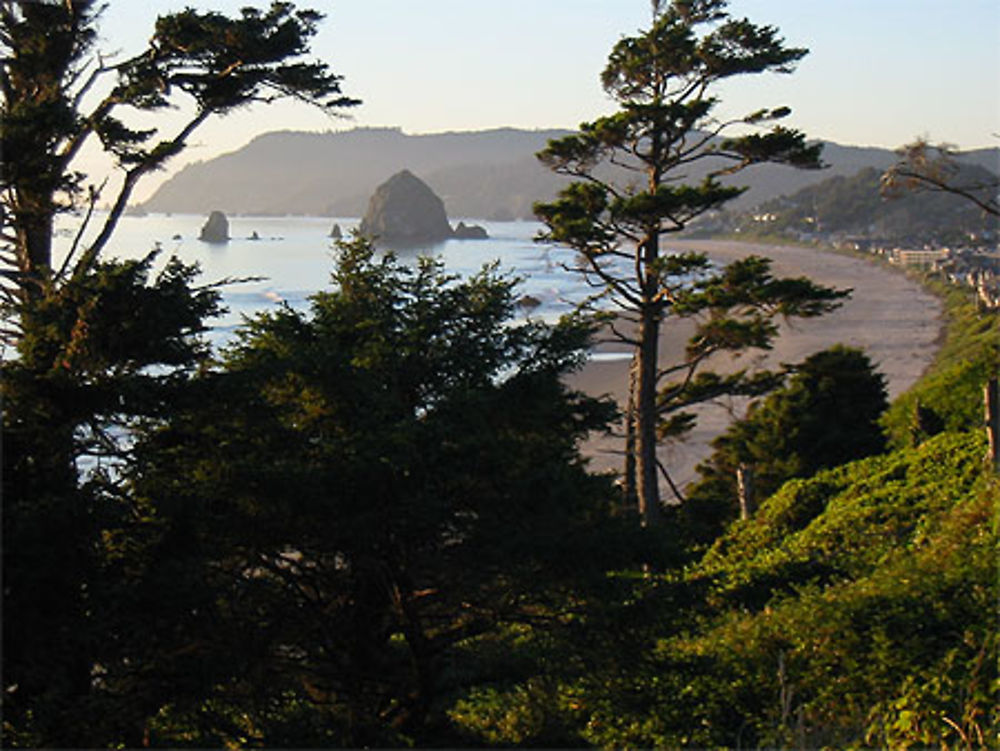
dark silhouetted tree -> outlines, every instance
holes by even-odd
[[[137,502],[124,483],[135,457],[134,436],[149,422],[163,422],[191,396],[192,375],[205,365],[208,349],[199,339],[207,318],[218,312],[218,290],[194,285],[196,269],[171,260],[154,276],[152,256],[139,261],[103,263],[100,257],[138,181],[184,148],[186,140],[209,116],[278,97],[294,97],[333,111],[353,103],[340,95],[340,80],[322,64],[303,60],[320,15],[278,1],[267,10],[245,9],[235,18],[190,9],[160,17],[145,51],[124,61],[102,56],[97,48],[100,3],[89,0],[0,2],[0,152],[0,261],[3,265],[3,340],[17,349],[2,362],[3,478],[4,742],[15,746],[141,746],[145,719],[159,708],[149,693],[121,690],[120,673],[142,674],[145,655],[178,642],[168,629],[135,631],[130,588],[147,564],[145,537],[154,531],[156,510]],[[116,161],[120,182],[93,241],[81,240],[104,191],[77,170],[78,156],[89,141],[96,141]],[[59,264],[52,254],[55,216],[68,212],[82,214],[73,246]],[[183,104],[190,116],[182,127],[166,136],[145,125],[150,115]],[[175,626],[198,609],[175,609]],[[190,606],[204,590],[195,587],[185,602]],[[177,670],[174,677],[200,675],[197,670]]]
[[[0,5],[0,44],[2,48],[2,181],[0,189],[4,275],[15,284],[4,288],[22,295],[41,295],[45,284],[71,273],[80,275],[92,266],[111,235],[138,181],[182,150],[191,134],[209,117],[252,104],[291,96],[334,112],[355,102],[340,95],[340,80],[325,64],[303,60],[321,16],[314,11],[298,10],[289,2],[275,2],[266,10],[245,7],[237,18],[189,9],[159,17],[146,49],[129,59],[114,61],[96,49],[101,5],[97,0],[14,0]],[[106,186],[90,184],[75,164],[86,142],[95,140],[116,161],[120,179],[100,231],[82,248],[82,231],[58,269],[53,268],[53,222],[58,213],[85,210],[81,225],[86,225]],[[140,116],[182,106],[190,116],[176,132],[161,136],[159,129],[135,125]]]
[[[203,400],[141,436],[132,482],[136,496],[159,511],[165,527],[163,555],[176,562],[179,550],[190,557],[189,572],[205,571],[228,583],[214,617],[226,626],[188,635],[191,650],[207,659],[227,652],[218,639],[240,631],[242,622],[259,624],[249,646],[255,672],[218,682],[210,696],[253,716],[267,744],[285,743],[263,709],[295,697],[311,706],[326,735],[295,739],[299,745],[320,742],[351,746],[414,743],[426,738],[456,657],[476,639],[515,622],[553,623],[582,600],[562,597],[589,579],[606,582],[604,563],[616,537],[610,479],[589,475],[577,446],[589,430],[605,428],[615,407],[566,389],[561,376],[581,363],[591,329],[568,321],[553,328],[534,322],[512,323],[516,307],[513,281],[487,271],[463,282],[443,274],[438,264],[424,259],[413,269],[390,257],[379,259],[364,239],[343,245],[331,291],[313,295],[308,313],[287,308],[254,317],[225,355],[223,371],[208,379]],[[135,597],[149,603],[146,630],[165,618],[153,597]],[[187,706],[199,724],[212,721],[201,707]],[[150,595],[162,591],[156,571],[150,570]],[[147,663],[175,673],[162,654]]]
[[[679,511],[692,531],[692,541],[707,543],[721,532],[725,524],[738,516],[736,471],[741,464],[753,469],[755,495],[762,502],[789,479],[810,477],[817,471],[885,451],[886,440],[878,420],[887,406],[885,381],[862,351],[839,345],[813,355],[791,368],[788,383],[752,407],[747,416],[735,423],[713,443],[716,451],[698,468],[702,479],[693,485]]]
[[[538,156],[551,170],[578,179],[563,190],[555,202],[538,204],[535,211],[548,228],[545,238],[568,245],[580,253],[582,270],[604,299],[615,303],[633,326],[619,336],[635,348],[635,478],[627,471],[626,487],[634,488],[644,525],[658,525],[661,516],[656,432],[662,416],[658,396],[663,376],[658,359],[659,340],[664,319],[695,307],[712,319],[705,330],[706,343],[693,343],[685,382],[712,351],[760,345],[767,325],[755,311],[752,284],[745,284],[746,274],[767,274],[757,260],[731,270],[728,281],[741,289],[741,299],[720,294],[718,299],[682,300],[691,278],[714,273],[704,255],[667,253],[660,243],[665,235],[681,231],[695,219],[740,195],[744,189],[721,184],[720,179],[758,163],[773,162],[804,168],[819,168],[819,146],[806,145],[803,134],[774,124],[766,133],[752,130],[788,116],[789,108],[763,109],[732,120],[720,121],[713,116],[719,101],[713,93],[720,84],[737,77],[770,72],[789,73],[807,50],[787,47],[774,28],[731,17],[723,0],[654,2],[652,27],[615,44],[602,77],[603,86],[619,107],[616,113],[582,125],[578,134],[553,141]],[[831,291],[802,285],[786,300],[770,299],[766,305],[792,315],[813,315],[829,308],[836,295]],[[684,181],[701,164],[706,174],[699,184]],[[745,314],[739,323],[726,316],[730,307]]]
[[[18,306],[25,327],[15,357],[4,362],[0,387],[3,427],[3,578],[4,740],[14,746],[102,747],[114,739],[131,746],[141,743],[143,697],[132,694],[118,695],[103,682],[101,671],[121,665],[124,644],[163,636],[122,629],[123,616],[142,604],[121,596],[143,562],[140,538],[150,527],[152,510],[137,503],[124,486],[124,472],[134,459],[132,435],[145,422],[162,420],[184,399],[191,377],[204,363],[209,350],[200,338],[207,318],[218,313],[219,291],[192,285],[196,269],[172,260],[153,278],[153,255],[138,261],[98,263],[82,277],[71,279],[43,297],[29,299]]]

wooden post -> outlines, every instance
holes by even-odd
[[[737,469],[737,485],[741,519],[748,519],[756,512],[756,502],[754,497],[753,476],[753,470],[751,466],[745,463],[741,463]]]
[[[986,425],[988,442],[988,462],[994,473],[1000,474],[1000,379],[993,377],[986,382],[984,390],[985,421]]]

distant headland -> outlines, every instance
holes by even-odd
[[[570,131],[503,128],[481,131],[410,135],[397,128],[362,128],[326,133],[284,131],[262,134],[239,150],[187,166],[160,186],[138,209],[162,213],[202,213],[216,208],[230,215],[307,215],[337,217],[361,217],[375,189],[404,167],[419,175],[444,202],[448,215],[498,221],[533,218],[532,204],[554,197],[567,180],[540,165],[534,155],[552,139],[567,135]],[[851,176],[867,166],[883,170],[895,161],[895,154],[887,149],[825,144],[823,157],[827,170],[798,170],[780,165],[761,165],[740,176],[738,183],[752,186],[730,208],[744,209],[835,176]],[[996,161],[995,150],[983,150],[983,159]],[[702,176],[693,172],[689,177],[695,181]]]

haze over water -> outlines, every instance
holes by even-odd
[[[188,264],[197,262],[203,271],[198,283],[210,283],[229,278],[263,277],[259,280],[228,284],[222,290],[228,313],[216,322],[215,328],[224,332],[239,324],[241,317],[286,302],[294,308],[306,308],[308,295],[329,287],[336,250],[329,233],[336,222],[346,237],[358,225],[358,218],[246,216],[229,217],[230,242],[212,245],[197,238],[207,217],[189,214],[124,216],[105,254],[107,258],[140,258],[158,245],[162,250],[159,266],[173,254]],[[427,248],[394,252],[404,261],[422,254],[440,258],[448,271],[467,278],[485,265],[499,260],[501,273],[523,278],[517,295],[529,295],[541,303],[530,314],[552,320],[571,309],[591,291],[578,276],[562,267],[573,262],[573,252],[538,243],[533,240],[543,226],[536,222],[491,222],[475,220],[489,232],[488,240],[451,240]],[[56,242],[63,254],[72,242],[73,217],[66,217]],[[258,239],[250,239],[256,231]]]

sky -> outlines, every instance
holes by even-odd
[[[502,127],[571,128],[614,110],[598,81],[613,43],[649,25],[649,0],[301,0],[297,3],[327,15],[313,43],[314,54],[342,76],[344,93],[364,101],[345,118],[332,118],[303,104],[260,105],[205,124],[157,183],[185,163],[236,150],[260,133],[275,130],[337,131],[362,126],[391,126],[412,134]],[[895,148],[921,135],[965,149],[1000,145],[1000,3],[992,0],[730,0],[730,14],[777,27],[789,45],[811,50],[792,75],[765,75],[731,81],[718,90],[721,116],[736,116],[768,106],[788,105],[794,114],[785,122],[813,137],[845,144]],[[102,48],[130,53],[142,49],[157,15],[188,6],[234,13],[251,0],[182,1],[162,0],[111,0],[102,23]]]

